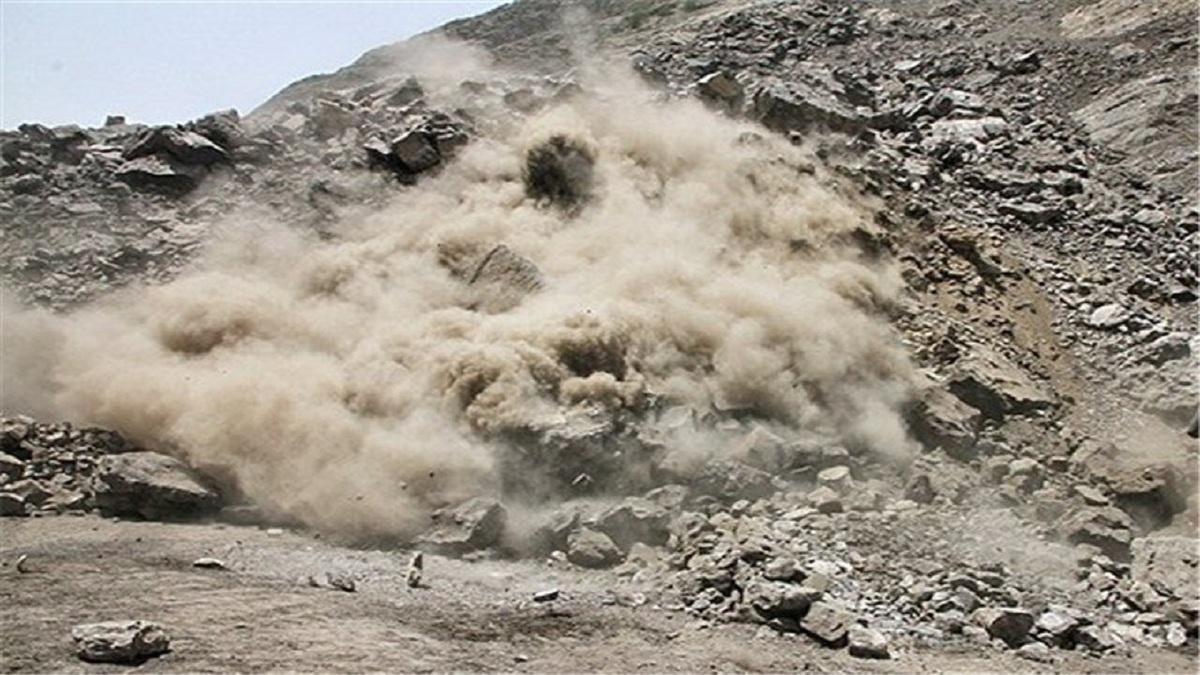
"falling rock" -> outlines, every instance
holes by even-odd
[[[448,555],[459,555],[493,546],[500,541],[507,519],[507,511],[497,500],[477,496],[450,509],[443,509],[433,514],[434,527],[419,538],[419,542],[426,548]]]
[[[483,258],[470,276],[468,283],[481,293],[480,303],[490,309],[500,311],[514,306],[524,297],[542,287],[543,278],[539,269],[532,261],[514,252],[503,243],[492,248]]]
[[[568,536],[567,558],[571,563],[586,568],[601,568],[613,566],[622,560],[622,552],[617,546],[607,535],[588,528],[582,528]]]
[[[417,130],[410,130],[393,140],[390,146],[391,153],[403,166],[410,173],[414,174],[423,172],[434,167],[441,161],[441,157],[436,146],[426,135]]]
[[[220,495],[202,482],[183,462],[168,456],[152,452],[132,452],[103,457],[99,460],[93,484],[96,505],[105,515],[136,516],[153,519],[169,519],[194,517],[217,511],[221,505]]]
[[[1025,610],[1017,608],[1006,608],[986,607],[976,610],[971,616],[972,622],[986,630],[991,637],[1002,640],[1011,647],[1015,647],[1024,641],[1034,624],[1034,618],[1032,614]]]
[[[0,492],[0,517],[5,517],[24,516],[28,515],[26,507],[26,503],[22,496],[11,492]]]
[[[169,651],[170,638],[160,625],[146,621],[136,620],[134,621],[117,621],[78,625],[72,629],[72,637],[76,645],[79,658],[91,662],[134,664]]]
[[[842,647],[846,642],[849,628],[854,624],[854,618],[850,613],[837,605],[827,601],[816,601],[799,623],[801,630],[805,633],[813,637],[826,646],[835,647]]]
[[[850,655],[858,658],[875,659],[890,659],[889,643],[886,637],[878,631],[867,627],[855,625],[848,632],[848,651]]]
[[[653,502],[639,497],[630,497],[606,510],[597,517],[595,529],[605,534],[622,550],[627,551],[634,543],[639,542],[653,546],[659,546],[666,543],[669,535],[668,528],[670,516],[666,510]]]

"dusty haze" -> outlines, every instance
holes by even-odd
[[[661,102],[626,76],[584,79],[588,94],[474,140],[442,172],[398,193],[392,204],[372,213],[347,213],[330,242],[247,212],[220,224],[203,259],[171,284],[120,291],[102,302],[60,317],[4,304],[2,408],[115,428],[138,443],[184,457],[271,511],[337,532],[408,536],[426,525],[430,509],[483,493],[534,502],[551,494],[513,494],[503,466],[529,466],[541,439],[580,418],[631,439],[658,430],[660,444],[631,451],[623,444],[614,465],[630,474],[610,485],[643,486],[655,458],[670,452],[694,467],[713,456],[732,456],[744,431],[722,431],[720,419],[760,425],[787,442],[822,442],[903,459],[911,450],[898,410],[908,394],[910,364],[881,314],[901,283],[886,261],[867,261],[850,245],[854,229],[872,229],[870,204],[846,191],[806,151],[750,125],[729,120],[690,101]],[[528,199],[521,178],[526,151],[555,134],[563,134],[595,153],[595,183],[591,201],[573,213]],[[540,289],[507,303],[492,303],[485,288],[464,283],[447,260],[476,260],[500,243],[533,262],[544,277]],[[700,421],[682,427],[662,422],[679,404],[693,407]],[[546,474],[569,475],[571,456],[559,454]]]

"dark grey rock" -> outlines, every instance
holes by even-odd
[[[1002,640],[1007,644],[1014,647],[1024,642],[1034,624],[1034,618],[1032,614],[1025,610],[1019,608],[1003,607],[985,607],[977,610],[971,615],[971,619],[974,624],[986,630],[989,636]]]
[[[25,501],[20,495],[9,492],[0,492],[0,517],[18,517],[28,515]]]
[[[659,546],[667,543],[670,515],[664,508],[646,499],[638,497],[630,497],[604,511],[597,517],[594,528],[608,536],[622,550],[627,551],[634,543],[639,542],[653,546]]]

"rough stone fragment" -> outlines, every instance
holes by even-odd
[[[507,511],[497,500],[477,496],[450,509],[444,509],[433,514],[434,526],[418,539],[422,545],[438,552],[450,555],[459,555],[493,546],[500,541],[507,519]]]
[[[25,468],[25,462],[6,453],[0,452],[0,475],[6,476],[14,480],[19,478],[24,474]]]
[[[615,543],[605,534],[586,528],[582,528],[568,536],[567,549],[567,557],[570,562],[583,568],[598,568],[609,567],[621,561],[622,553]]]
[[[1129,546],[1132,540],[1133,521],[1126,513],[1114,507],[1090,507],[1081,510],[1066,519],[1061,526],[1062,533],[1073,544],[1088,544],[1098,547],[1106,554],[1118,560],[1127,560],[1129,556]]]
[[[669,513],[658,505],[644,498],[630,497],[606,510],[597,517],[595,529],[605,534],[621,549],[627,551],[636,542],[657,546],[665,544],[668,538]]]
[[[441,156],[437,148],[424,133],[417,130],[410,130],[393,140],[390,146],[390,152],[403,166],[410,173],[416,174],[429,170],[441,162]]]
[[[991,637],[999,639],[1014,647],[1024,642],[1034,624],[1034,618],[1032,614],[1025,610],[1017,608],[1009,608],[985,607],[977,610],[970,616],[973,623],[985,629]]]
[[[28,515],[25,501],[20,495],[9,492],[0,492],[0,517],[24,516]]]
[[[805,616],[800,620],[799,625],[802,631],[813,637],[826,646],[841,647],[846,643],[849,629],[854,622],[853,616],[847,611],[835,604],[827,601],[818,601],[813,604]]]
[[[124,516],[135,515],[147,518],[185,518],[198,516],[217,511],[222,504],[218,493],[203,483],[187,466],[177,459],[152,452],[133,452],[106,456],[99,460],[93,486],[96,505],[105,514]]]
[[[977,409],[988,418],[999,419],[1009,414],[1026,414],[1054,407],[1054,399],[1029,377],[1024,370],[997,352],[989,349],[980,348],[961,361],[948,381],[949,390],[961,400]]]
[[[857,625],[850,628],[848,632],[848,652],[852,657],[871,659],[890,659],[889,643],[886,637],[880,632],[870,628]]]
[[[132,187],[176,193],[188,192],[197,186],[204,173],[196,167],[190,167],[172,159],[152,155],[129,160],[120,165],[114,172],[116,178]]]
[[[1200,601],[1200,553],[1197,549],[1197,540],[1188,538],[1155,536],[1135,539],[1131,546],[1132,559],[1131,574],[1134,581],[1144,583],[1164,595],[1187,601]]]
[[[149,658],[163,654],[169,650],[170,638],[160,625],[151,622],[138,620],[134,621],[117,621],[78,625],[72,629],[72,637],[76,644],[78,656],[85,661],[130,664],[139,663]]]
[[[865,127],[866,120],[852,108],[844,104],[831,95],[799,82],[770,85],[759,90],[754,97],[753,110],[759,121],[772,130],[784,133],[791,132],[805,133],[822,129],[847,133],[856,133]]]

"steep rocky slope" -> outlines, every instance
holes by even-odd
[[[225,112],[173,128],[23,128],[3,134],[1,272],[14,296],[61,312],[57,319],[6,303],[5,410],[116,428],[133,442],[12,418],[5,427],[2,508],[11,515],[92,509],[141,516],[172,482],[225,495],[225,518],[294,523],[349,537],[380,537],[449,554],[549,555],[560,564],[609,568],[702,619],[752,621],[869,657],[972,640],[1053,662],[1052,649],[1196,648],[1196,452],[1197,36],[1191,3],[1077,2],[681,2],[523,0],[405,43],[378,48],[338,72],[293,83],[245,118]],[[137,445],[185,458],[202,477],[158,459],[151,479],[114,480]]]

